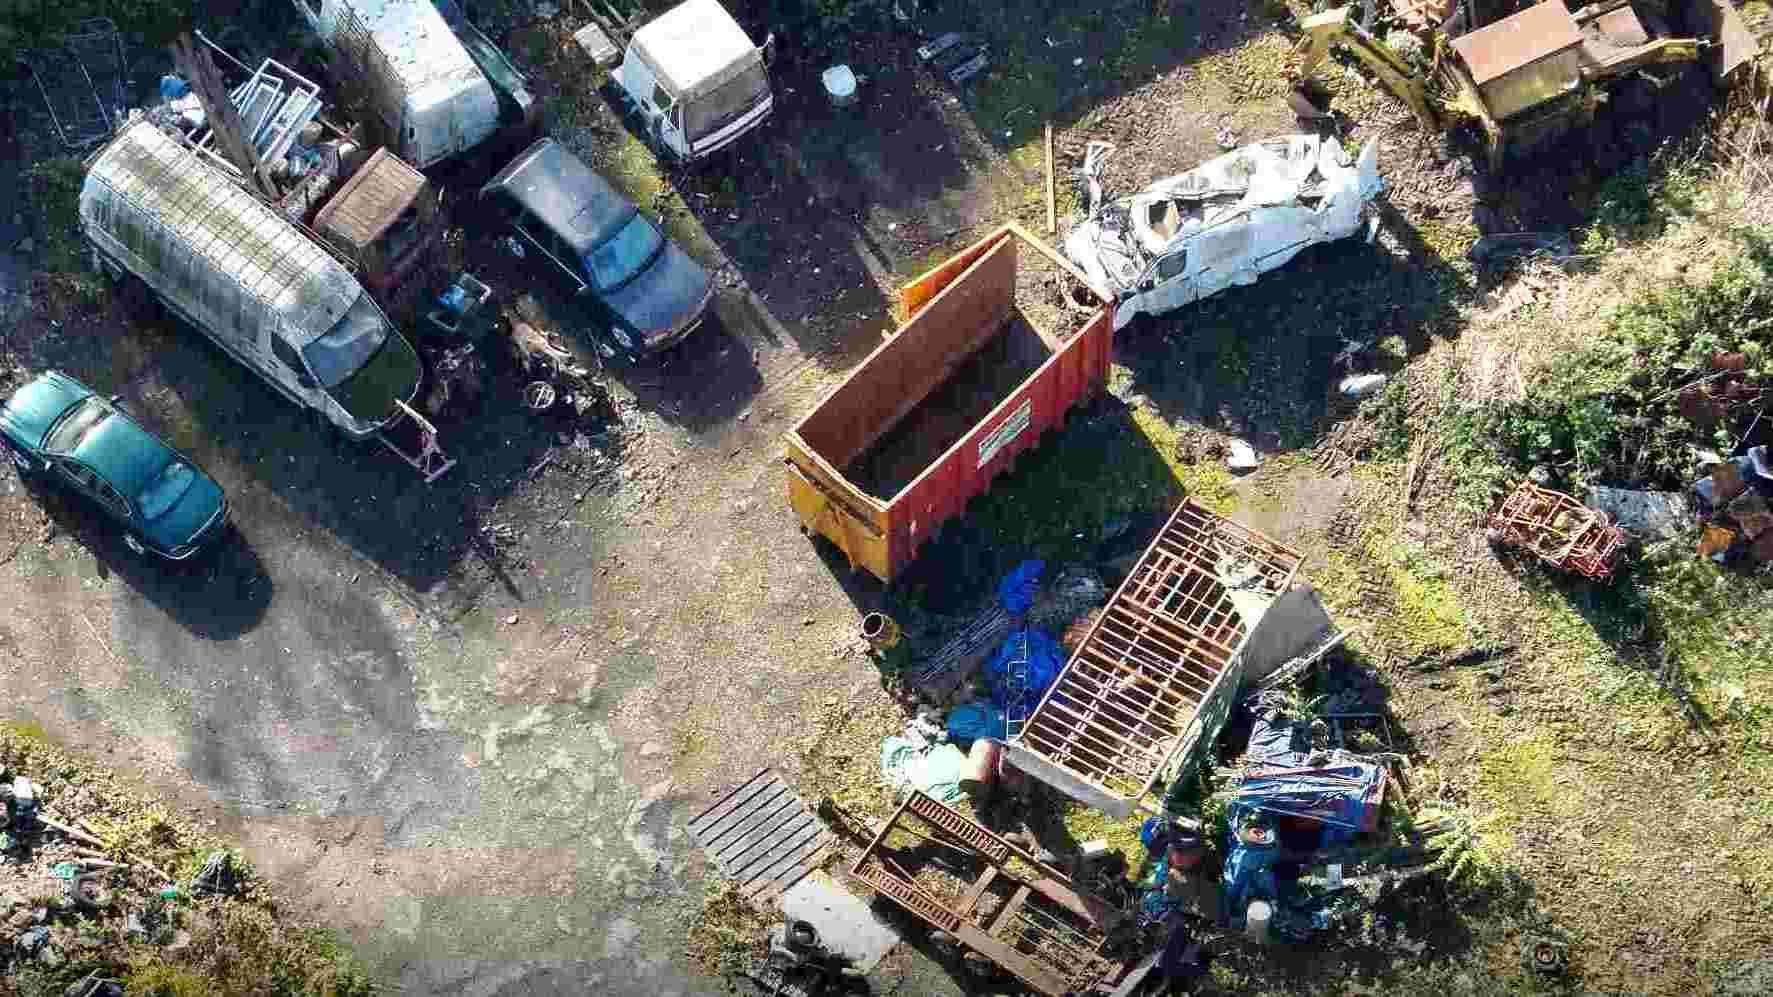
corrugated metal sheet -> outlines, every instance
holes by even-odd
[[[755,899],[788,889],[820,864],[835,839],[789,785],[771,769],[765,769],[689,821],[689,835],[725,875],[737,881],[742,894]]]
[[[1580,43],[1583,36],[1562,0],[1545,0],[1539,4],[1455,39],[1452,43],[1479,86]]]
[[[190,148],[144,119],[128,127],[100,153],[87,173],[80,199],[80,217],[89,237],[108,240],[109,247],[141,262],[138,271],[149,284],[226,335],[252,342],[260,325],[275,322],[283,338],[299,348],[331,329],[364,292],[347,269],[264,203],[206,163]]]
[[[376,152],[346,183],[335,196],[315,217],[315,228],[324,235],[341,240],[354,247],[361,248],[369,245],[379,238],[419,196],[426,183],[426,178],[384,147]]]

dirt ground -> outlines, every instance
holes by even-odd
[[[876,744],[828,745],[824,717],[866,714],[883,698],[856,628],[871,608],[956,613],[987,591],[999,564],[986,558],[885,591],[800,534],[783,498],[779,436],[892,326],[891,288],[989,226],[1010,218],[1044,227],[1039,161],[1025,154],[1038,123],[1006,106],[1017,83],[1009,71],[959,94],[917,68],[909,35],[883,31],[850,55],[867,77],[862,108],[836,113],[818,97],[818,51],[793,52],[776,69],[778,120],[717,170],[668,176],[624,158],[632,140],[559,43],[578,20],[525,14],[495,22],[515,53],[539,72],[557,138],[601,164],[721,276],[718,320],[656,364],[612,370],[620,426],[540,424],[515,406],[517,381],[504,376],[472,418],[443,426],[458,467],[429,487],[384,453],[335,447],[187,328],[67,294],[10,232],[0,257],[0,389],[56,365],[111,393],[201,462],[228,488],[238,529],[222,548],[186,570],[140,562],[73,504],[0,481],[0,667],[9,712],[116,758],[238,838],[287,895],[346,932],[383,976],[413,994],[717,993],[681,954],[710,871],[681,828],[713,795],[769,764],[812,781],[807,761],[837,749],[867,761]],[[1135,392],[1168,421],[1246,437],[1268,456],[1300,449],[1345,412],[1330,358],[1350,341],[1370,341],[1383,369],[1420,355],[1478,286],[1456,259],[1477,230],[1532,228],[1580,216],[1584,194],[1553,198],[1534,182],[1483,192],[1467,158],[1417,135],[1402,108],[1335,82],[1352,107],[1350,142],[1378,136],[1393,207],[1379,241],[1312,249],[1283,270],[1116,344]],[[1116,22],[1056,23],[1041,58],[1086,64],[1056,123],[1059,169],[1070,170],[1090,138],[1117,142],[1110,186],[1121,190],[1216,154],[1226,130],[1246,142],[1296,127],[1270,71],[1287,48],[1269,16],[1229,1],[1194,5],[1152,48],[1149,74],[1110,67]],[[1349,481],[1283,471],[1241,482],[1243,517],[1315,554],[1336,531]],[[29,91],[8,83],[0,189],[15,194],[17,169],[48,152]],[[485,230],[468,231],[465,252],[502,292],[531,284]],[[1088,522],[1105,560],[1139,546],[1152,522]],[[960,993],[962,985],[938,971],[894,963],[914,993]],[[583,350],[574,319],[540,290],[533,311]],[[1121,433],[1113,402],[1068,433]],[[959,530],[954,551],[993,546]],[[1062,176],[1062,206],[1080,203]]]

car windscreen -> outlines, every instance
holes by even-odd
[[[601,291],[613,290],[633,278],[662,249],[663,237],[650,221],[636,212],[607,240],[593,248],[585,258],[586,266],[597,289]]]
[[[302,354],[314,377],[326,388],[335,387],[353,374],[375,353],[387,336],[387,325],[367,294],[362,294],[338,323],[325,333],[302,348]]]
[[[96,397],[88,397],[59,419],[45,439],[45,449],[55,453],[72,453],[86,436],[110,415],[108,408]]]
[[[709,93],[688,101],[684,109],[686,137],[693,143],[717,131],[761,102],[768,93],[769,87],[767,76],[761,58],[755,58],[744,70]]]
[[[175,459],[149,481],[137,499],[143,518],[149,521],[157,519],[171,509],[195,481],[196,473],[191,466],[182,461]]]

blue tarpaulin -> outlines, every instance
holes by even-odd
[[[1031,607],[1037,594],[1041,577],[1044,570],[1044,560],[1032,559],[1021,563],[1000,581],[997,592],[1000,604],[1007,613],[1016,618],[1024,617]]]
[[[985,665],[985,674],[990,688],[991,702],[1007,714],[1024,718],[1030,715],[1064,666],[1065,658],[1063,649],[1052,636],[1039,629],[1029,628],[1011,632],[997,653]],[[1008,679],[1011,670],[1021,655],[1026,655],[1026,683],[1021,696],[1012,697]]]
[[[1234,827],[1241,817],[1258,813],[1305,819],[1324,826],[1321,847],[1329,847],[1352,839],[1358,833],[1375,830],[1386,778],[1382,766],[1343,755],[1317,767],[1262,769],[1248,775],[1232,790],[1226,812]]]

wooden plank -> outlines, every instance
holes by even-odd
[[[998,867],[994,865],[988,865],[981,875],[963,897],[962,902],[955,912],[963,917],[970,917],[985,892],[998,875]]]
[[[1056,235],[1057,230],[1054,164],[1053,129],[1050,118],[1045,125],[1045,193],[1047,213],[1047,226],[1048,236]]]

